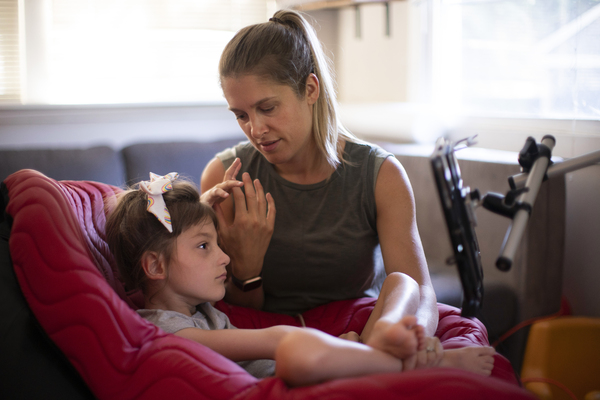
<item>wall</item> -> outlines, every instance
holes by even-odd
[[[566,216],[567,220],[566,235],[563,293],[570,302],[576,314],[600,317],[600,172],[600,165],[594,165],[567,175],[567,205]]]
[[[406,55],[408,51],[408,10],[410,6],[407,2],[391,2],[389,6],[389,32],[386,34],[386,10],[384,4],[374,4],[364,5],[358,8],[344,8],[339,11],[339,43],[340,51],[338,63],[339,67],[338,71],[340,82],[352,82],[353,84],[340,84],[339,97],[341,102],[404,102],[408,100],[408,64]],[[383,86],[387,90],[380,90]]]
[[[72,147],[77,148],[98,145],[108,145],[117,149],[139,141],[156,141],[210,140],[244,136],[233,116],[224,103],[220,105],[147,105],[107,106],[42,106],[0,107],[0,148]]]

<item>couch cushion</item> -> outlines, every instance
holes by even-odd
[[[120,153],[107,145],[83,149],[34,149],[12,150],[0,150],[0,179],[4,180],[9,175],[22,169],[33,169],[59,180],[90,180],[119,186],[123,184],[125,180],[124,166]]]

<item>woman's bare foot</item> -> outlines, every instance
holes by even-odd
[[[424,346],[424,328],[416,323],[417,319],[413,316],[408,316],[401,319],[399,322],[395,323],[383,320],[378,320],[375,324],[369,339],[365,344],[374,348],[392,355],[400,359],[404,359],[413,355]]]
[[[459,368],[486,376],[490,375],[493,368],[495,350],[491,347],[468,347],[456,349],[445,350],[442,358],[438,366],[443,367]]]

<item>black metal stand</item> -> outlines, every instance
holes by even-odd
[[[473,317],[481,306],[483,295],[483,274],[478,243],[474,229],[475,223],[474,208],[480,204],[490,211],[512,219],[496,262],[496,268],[506,272],[512,267],[513,259],[523,236],[539,190],[543,180],[600,162],[600,150],[556,164],[552,164],[551,157],[555,142],[554,136],[546,135],[538,145],[532,137],[527,139],[525,145],[519,154],[518,160],[523,172],[509,178],[510,191],[505,195],[494,193],[488,193],[480,199],[479,192],[463,186],[460,170],[454,154],[456,145],[465,141],[453,143],[443,138],[438,139],[435,150],[431,157],[431,163],[454,254],[449,263],[457,264],[463,290],[462,316]],[[466,140],[467,147],[474,142],[473,137]]]

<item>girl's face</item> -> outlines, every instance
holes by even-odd
[[[230,258],[222,251],[217,242],[218,238],[214,224],[209,220],[196,225],[189,228],[177,237],[175,251],[168,270],[168,278],[165,283],[177,301],[182,301],[192,308],[201,303],[221,300],[225,294],[226,265],[230,263]]]
[[[312,133],[312,107],[319,95],[318,79],[312,73],[307,80],[306,95],[300,100],[291,87],[274,83],[268,80],[260,78],[254,75],[246,75],[239,77],[223,78],[222,83],[224,95],[240,126],[250,141],[263,155],[269,162],[276,165],[291,162],[303,163],[314,147],[314,141]]]

